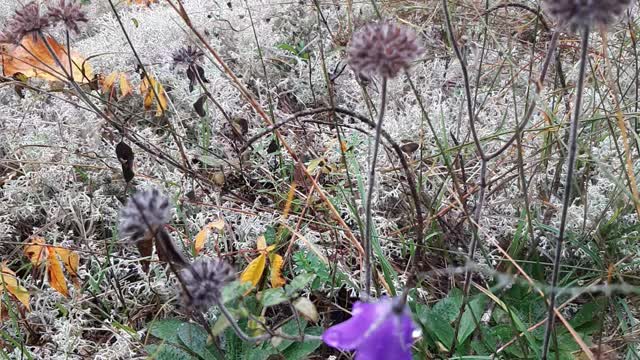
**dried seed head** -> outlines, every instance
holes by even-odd
[[[353,69],[360,75],[368,76],[377,75],[389,78],[395,77],[402,69],[409,67],[410,63],[416,59],[422,54],[423,50],[415,32],[408,28],[399,26],[389,22],[382,22],[368,25],[356,32],[351,40],[348,51],[348,60]]]
[[[180,272],[185,290],[189,294],[183,294],[185,305],[198,310],[205,311],[220,299],[223,287],[234,279],[234,272],[231,266],[222,260],[209,258],[202,258],[194,261],[191,265]]]
[[[137,193],[130,198],[125,207],[121,209],[120,213],[119,232],[121,236],[128,236],[133,241],[137,241],[143,238],[146,231],[151,230],[155,231],[155,229],[167,223],[170,218],[170,206],[168,198],[162,194],[157,189],[153,189]]]
[[[542,4],[545,11],[558,22],[560,26],[567,27],[572,31],[589,26],[601,26],[605,27],[615,22],[618,17],[630,6],[632,0],[543,0]]]
[[[84,23],[88,22],[88,18],[86,17],[86,13],[82,10],[81,5],[74,0],[60,0],[57,5],[48,7],[48,15],[51,23],[62,22],[67,29],[76,33],[79,33],[79,23],[84,22]]]
[[[40,13],[40,7],[38,3],[34,1],[32,1],[23,6],[21,9],[15,11],[14,15],[7,23],[3,32],[3,40],[8,40],[14,43],[18,42],[25,36],[30,35],[37,36],[37,32],[42,30],[49,26],[50,24],[49,18],[45,15]]]
[[[179,65],[177,64],[193,65],[202,58],[204,54],[199,48],[189,45],[185,47],[180,49],[179,49],[173,53],[173,58],[174,64]]]

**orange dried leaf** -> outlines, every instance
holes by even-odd
[[[21,303],[29,310],[30,310],[29,300],[30,296],[28,291],[23,287],[19,285],[15,273],[4,264],[0,265],[0,294],[2,294],[5,289],[16,299]]]
[[[126,76],[123,72],[120,76],[120,80],[119,84],[120,84],[121,99],[129,95],[133,94],[133,89]]]
[[[70,279],[73,283],[76,288],[80,288],[80,283],[78,275],[79,259],[79,255],[75,252],[69,249],[63,248],[54,248],[57,254],[62,262],[67,273]]]
[[[270,278],[271,286],[274,288],[281,287],[285,285],[286,281],[282,275],[282,268],[284,264],[284,260],[282,256],[275,253],[269,254],[270,264],[270,270],[271,268]]]
[[[215,230],[222,231],[225,224],[224,219],[220,218],[204,226],[199,233],[195,236],[194,241],[194,250],[197,255],[203,248],[206,241],[211,230]]]
[[[71,51],[71,65],[66,47],[58,43],[54,38],[47,36],[47,42],[52,51],[51,53],[41,37],[25,36],[17,46],[11,46],[7,49],[0,50],[2,57],[2,63],[3,71],[6,76],[11,76],[20,73],[29,78],[36,77],[52,81],[66,80],[65,70],[68,73],[71,69],[73,78],[77,83],[89,83],[93,77],[91,66],[76,52]],[[58,60],[62,66],[61,69]]]
[[[63,274],[62,267],[58,258],[56,251],[49,251],[49,255],[47,260],[47,268],[48,278],[50,286],[60,293],[66,297],[69,297],[66,281]]]
[[[104,80],[102,84],[102,90],[106,93],[107,93],[111,92],[119,73],[117,72],[113,72],[107,76]]]
[[[34,266],[39,266],[45,262],[48,256],[48,247],[44,243],[44,239],[41,237],[35,237],[31,242],[25,246],[24,251],[25,257],[26,255]]]
[[[148,76],[143,81],[140,86],[141,93],[144,95],[144,109],[150,109],[153,104],[155,99],[156,105],[156,117],[159,117],[163,115],[167,108],[167,97],[162,84],[158,82],[154,77]]]
[[[200,232],[195,236],[194,241],[194,249],[196,256],[201,251],[207,238],[210,231],[210,229],[207,225],[200,230]]]

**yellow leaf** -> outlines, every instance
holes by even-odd
[[[286,281],[282,275],[282,268],[284,264],[284,260],[282,256],[272,252],[269,256],[271,273],[270,271],[270,281],[273,288],[281,287],[285,285]]]
[[[121,95],[120,99],[121,99],[129,95],[133,94],[133,90],[125,74],[121,72],[119,84],[120,86]]]
[[[49,281],[50,286],[60,293],[66,297],[69,297],[68,289],[65,280],[60,262],[55,251],[49,251],[48,259],[47,264],[47,270]]]
[[[80,288],[80,283],[79,278],[77,273],[79,265],[79,255],[75,252],[69,249],[63,248],[53,248],[62,261],[62,262],[67,273],[76,288]]]
[[[257,246],[257,250],[262,251],[260,250],[264,250],[267,248],[266,244],[266,240],[264,236],[262,235],[260,235],[256,241]]]
[[[215,230],[222,231],[225,224],[224,219],[220,218],[204,226],[199,233],[195,236],[194,241],[194,250],[197,255],[203,248],[206,241],[211,230]]]
[[[75,52],[71,51],[71,67],[66,47],[60,44],[51,37],[47,36],[46,40],[52,51],[51,53],[40,36],[24,36],[19,45],[11,47],[5,51],[1,50],[3,71],[6,76],[12,76],[17,73],[21,73],[28,78],[35,77],[53,81],[65,80],[66,77],[65,72],[72,70],[73,79],[79,83],[89,83],[93,77],[91,66],[81,57]],[[63,68],[58,65],[59,61]]]
[[[223,218],[218,218],[218,219],[212,222],[207,225],[210,229],[214,229],[220,231],[224,230],[225,222]]]
[[[0,295],[6,289],[13,297],[19,301],[30,311],[29,298],[30,296],[28,291],[23,287],[19,285],[16,277],[14,272],[8,268],[4,263],[0,267]]]
[[[144,103],[144,109],[149,109],[152,105],[155,98],[156,101],[156,116],[158,117],[162,116],[162,115],[167,108],[167,99],[166,94],[162,85],[151,76],[147,76],[143,81],[140,86],[141,93],[145,94]]]
[[[34,266],[38,266],[45,262],[48,256],[48,249],[46,245],[44,245],[44,239],[41,237],[35,237],[31,242],[25,246],[24,250],[24,254],[28,257],[30,261]]]
[[[113,72],[107,76],[104,80],[102,84],[102,89],[105,93],[109,93],[113,87],[115,83],[117,77],[119,73],[117,72]]]
[[[258,285],[264,271],[266,264],[266,254],[262,254],[250,262],[243,272],[240,278],[241,282],[251,282],[252,288]]]
[[[203,247],[206,240],[210,231],[210,229],[207,225],[200,230],[200,232],[195,236],[194,241],[194,250],[196,255],[200,252]]]

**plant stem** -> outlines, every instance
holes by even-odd
[[[563,204],[558,237],[557,239],[553,266],[553,270],[549,298],[549,307],[547,320],[544,337],[542,352],[542,360],[547,359],[550,338],[555,319],[555,314],[554,309],[557,293],[556,286],[557,288],[561,260],[562,250],[566,227],[568,210],[571,201],[572,185],[577,152],[577,135],[581,110],[588,49],[589,33],[589,27],[585,26],[582,30],[581,53],[576,97],[574,107],[574,112],[570,126],[569,135],[567,169],[564,184]]]
[[[364,293],[369,299],[371,290],[372,278],[372,266],[371,262],[372,252],[372,204],[375,182],[377,158],[381,138],[382,128],[382,124],[384,117],[386,103],[387,83],[387,77],[382,78],[380,107],[374,142],[374,146],[369,171],[369,180],[366,203],[365,216],[365,275],[365,286]]]

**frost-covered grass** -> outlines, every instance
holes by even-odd
[[[309,297],[320,316],[307,327],[321,329],[342,321],[360,293],[363,277],[360,256],[351,239],[361,239],[372,129],[351,116],[328,112],[302,117],[278,128],[291,154],[268,133],[249,145],[247,140],[299,111],[336,106],[375,120],[379,110],[380,80],[361,81],[347,65],[345,48],[353,30],[377,19],[374,2],[383,16],[416,30],[427,52],[408,71],[415,93],[405,75],[389,81],[384,129],[399,146],[414,143],[420,148],[404,155],[410,168],[403,169],[396,153],[388,146],[379,156],[373,218],[380,246],[374,246],[377,294],[399,295],[409,280],[417,277],[417,285],[409,293],[409,304],[423,332],[413,347],[417,358],[497,355],[506,358],[535,358],[542,341],[542,326],[502,349],[521,332],[545,319],[546,307],[536,289],[547,291],[562,203],[568,123],[572,111],[580,43],[578,36],[562,34],[559,45],[559,63],[553,62],[533,116],[517,142],[488,164],[486,200],[477,228],[472,219],[477,200],[481,162],[470,134],[461,66],[448,40],[440,1],[217,1],[181,0],[193,25],[265,112],[266,119],[259,114],[212,53],[165,0],[150,6],[116,4],[124,29],[119,24],[107,0],[89,0],[84,6],[90,19],[80,34],[71,36],[72,47],[91,63],[95,74],[126,73],[136,93],[109,104],[100,92],[83,87],[103,116],[87,106],[71,86],[31,78],[19,97],[9,73],[0,84],[0,260],[13,270],[31,296],[29,312],[3,291],[0,318],[0,356],[7,358],[70,359],[125,359],[155,356],[150,345],[160,343],[156,321],[169,319],[196,322],[180,301],[180,282],[154,254],[149,273],[143,270],[137,248],[121,240],[117,232],[118,212],[130,194],[154,187],[168,195],[173,205],[168,231],[189,258],[222,257],[240,273],[258,254],[255,241],[264,234],[284,259],[283,274],[288,284],[308,273],[316,277],[288,298]],[[572,289],[560,297],[561,312],[596,356],[606,349],[623,359],[637,359],[637,293],[639,224],[631,185],[640,172],[638,123],[638,60],[633,41],[639,25],[636,7],[605,35],[592,32],[579,140],[579,152],[560,285]],[[453,25],[470,74],[479,137],[487,154],[496,150],[513,134],[531,99],[551,35],[528,9],[492,2],[464,1],[449,1]],[[80,287],[70,285],[68,299],[52,288],[45,270],[32,268],[22,249],[37,235],[50,244],[78,252]],[[285,302],[263,308],[263,297],[230,287],[227,292],[240,295],[229,304],[244,330],[254,336],[266,333],[244,310],[270,326],[297,334],[294,310]],[[221,313],[214,307],[203,316],[216,334],[214,341],[230,359],[292,354],[274,340],[255,345],[242,342],[221,325]],[[207,99],[204,118],[192,106],[205,92],[198,83],[191,92],[185,66],[173,64],[172,53],[188,44],[203,49],[207,91],[220,107]],[[142,78],[126,33],[146,70],[168,90],[168,108],[164,117],[155,117],[155,107],[146,111],[138,89]],[[575,337],[557,320],[557,352],[561,358],[585,358]],[[416,241],[414,202],[408,191],[406,169],[415,176],[425,220],[425,239]],[[126,184],[114,148],[123,138],[135,152],[135,178]],[[192,241],[199,231],[215,219],[225,219],[225,230],[210,235],[199,255],[194,256]],[[462,311],[462,321],[471,331],[452,352],[451,340]],[[462,310],[464,270],[473,270],[470,305]],[[309,358],[350,357],[317,343]],[[0,1],[0,25],[5,23],[22,1]],[[292,153],[303,162],[319,186],[323,198],[296,166]],[[465,257],[476,228],[481,245],[471,261]],[[615,284],[618,291],[592,291],[588,286]],[[632,173],[628,171],[624,142],[629,144]],[[50,32],[62,43],[65,33],[58,27]],[[333,204],[347,228],[335,218],[327,203]],[[535,11],[537,1],[516,1]],[[287,200],[293,181],[296,189],[291,205]],[[622,122],[615,117],[619,101]],[[263,279],[261,290],[272,287]],[[342,122],[338,135],[334,120]]]

